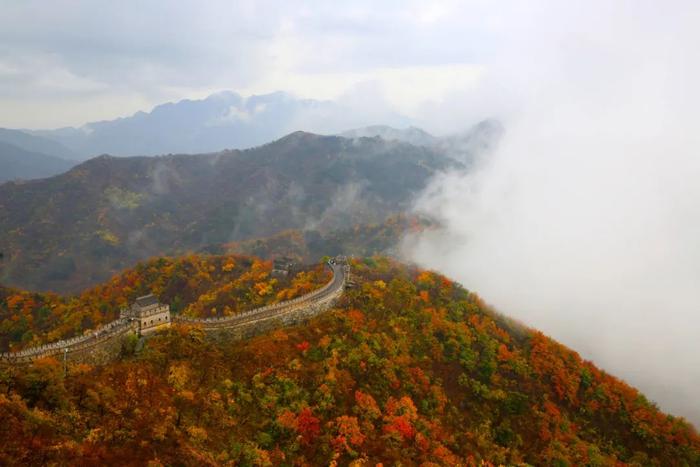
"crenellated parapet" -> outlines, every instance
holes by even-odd
[[[72,353],[94,348],[116,338],[118,338],[128,333],[137,331],[137,324],[125,319],[118,319],[89,333],[60,341],[26,349],[16,352],[7,352],[0,354],[0,361],[15,363],[25,363],[38,359],[53,356],[58,356],[63,358],[65,353]]]
[[[174,316],[172,321],[199,325],[205,330],[233,328],[263,320],[268,320],[280,317],[301,309],[313,307],[320,310],[329,307],[342,293],[344,289],[347,266],[343,257],[342,261],[331,260],[328,264],[333,273],[332,280],[320,288],[305,295],[286,301],[257,308],[232,316],[212,318],[193,318],[181,316]]]
[[[344,256],[338,256],[327,263],[333,274],[332,279],[322,287],[297,298],[257,308],[229,317],[207,318],[192,318],[176,315],[171,317],[169,305],[160,303],[154,295],[139,297],[130,307],[121,310],[119,319],[84,335],[16,352],[8,352],[0,354],[0,362],[15,364],[29,363],[37,359],[52,356],[64,358],[88,357],[92,354],[99,353],[109,348],[114,352],[120,339],[129,333],[144,335],[175,322],[197,325],[206,331],[221,331],[232,332],[231,336],[243,338],[277,326],[293,324],[310,318],[330,308],[343,293],[349,273],[349,266]]]
[[[155,295],[149,294],[136,299],[134,303],[128,308],[121,310],[120,317],[126,319],[133,321],[138,324],[138,331],[140,335],[155,331],[160,328],[169,326],[171,324],[170,305],[160,303]]]

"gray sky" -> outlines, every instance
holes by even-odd
[[[303,2],[281,1],[229,2],[4,0],[0,17],[0,127],[52,128],[127,115],[165,101],[201,97],[226,88],[245,94],[285,90],[303,97],[338,100],[363,113],[387,108],[405,114],[430,131],[441,133],[462,129],[482,117],[500,117],[508,131],[502,146],[474,175],[451,174],[436,181],[416,207],[440,216],[448,228],[407,242],[407,256],[453,276],[507,313],[544,330],[650,394],[662,407],[700,422],[696,393],[700,385],[699,292],[700,288],[700,134],[696,129],[700,76],[700,14],[697,2],[605,1],[493,2],[489,1]]]
[[[423,102],[437,100],[476,81],[483,71],[483,66],[498,39],[498,18],[480,2],[329,2],[257,1],[253,2],[152,0],[144,2],[5,0],[0,17],[0,126],[38,128],[77,125],[90,121],[128,115],[166,101],[202,97],[225,88],[246,94],[286,90],[302,97],[354,100],[358,93],[372,92],[375,100],[412,115]]]

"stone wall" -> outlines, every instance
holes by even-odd
[[[118,320],[90,334],[37,347],[18,352],[0,354],[0,362],[15,364],[26,364],[38,359],[50,356],[61,360],[65,358],[71,362],[96,363],[103,363],[111,360],[118,356],[124,339],[128,335],[138,333],[138,326],[136,322],[124,320]]]
[[[243,327],[247,327],[252,323],[289,316],[296,316],[306,308],[317,310],[319,305],[328,309],[330,303],[342,294],[344,288],[347,266],[332,264],[330,266],[333,272],[333,279],[321,288],[294,299],[258,308],[230,317],[208,318],[191,318],[180,316],[172,316],[173,322],[199,325],[205,330],[223,329]]]
[[[342,295],[343,289],[339,288],[326,296],[321,300],[300,303],[271,313],[257,315],[245,321],[225,324],[221,323],[214,324],[210,323],[191,323],[205,330],[214,340],[243,340],[272,330],[305,322],[331,308]]]
[[[154,332],[164,327],[168,327],[171,323],[170,309],[168,305],[162,305],[149,313],[138,317],[137,320],[139,323],[139,333],[142,335],[148,333]]]
[[[230,317],[200,319],[177,316],[170,317],[171,321],[197,326],[216,337],[231,339],[244,339],[280,327],[296,324],[307,320],[330,308],[343,293],[349,266],[342,264],[328,263],[333,273],[331,281],[319,289],[298,298],[258,308]],[[119,356],[125,336],[139,334],[139,325],[137,320],[122,317],[86,335],[20,351],[0,354],[0,363],[19,364],[26,364],[40,358],[51,356],[60,359],[66,358],[69,362],[82,362],[96,364],[105,363]]]

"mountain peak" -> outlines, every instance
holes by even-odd
[[[296,130],[281,138],[277,141],[290,140],[304,140],[322,138],[324,136],[317,134],[301,130]]]
[[[278,146],[291,145],[296,146],[336,138],[333,136],[321,135],[314,133],[301,130],[297,130],[290,133],[267,144]]]

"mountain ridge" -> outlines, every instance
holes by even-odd
[[[243,149],[258,146],[301,128],[311,128],[324,133],[328,126],[338,128],[345,121],[352,122],[356,119],[341,105],[331,101],[297,98],[283,91],[245,97],[231,91],[222,91],[201,99],[188,99],[156,105],[149,112],[139,111],[129,116],[87,123],[78,128],[68,127],[51,130],[26,130],[30,134],[54,140],[68,147],[84,159],[96,154],[107,153],[119,156],[155,155],[173,153],[199,153],[216,152],[226,149]],[[404,121],[403,117],[387,114],[385,118],[397,122]]]
[[[369,126],[347,130],[338,135],[349,138],[370,137],[380,137],[386,140],[395,140],[409,143],[414,145],[429,146],[435,145],[439,139],[422,129],[414,126],[403,129],[399,129],[386,125],[371,125]]]
[[[76,290],[104,279],[136,261],[153,255],[181,253],[207,245],[270,235],[288,229],[336,229],[357,224],[382,222],[386,217],[408,209],[413,198],[437,172],[464,166],[438,150],[369,138],[359,140],[297,132],[268,144],[245,150],[229,150],[210,154],[123,158],[104,155],[87,161],[58,176],[25,184],[8,183],[0,186],[0,249],[6,257],[0,265],[0,279],[7,284],[33,289]]]
[[[438,149],[463,162],[470,164],[475,163],[478,157],[486,156],[496,149],[499,142],[505,133],[505,128],[501,122],[495,119],[487,119],[479,122],[465,130],[441,136],[435,136],[418,127],[412,126],[405,128],[396,128],[386,125],[374,125],[352,129],[338,134],[348,138],[378,137],[388,141],[396,141]]]

